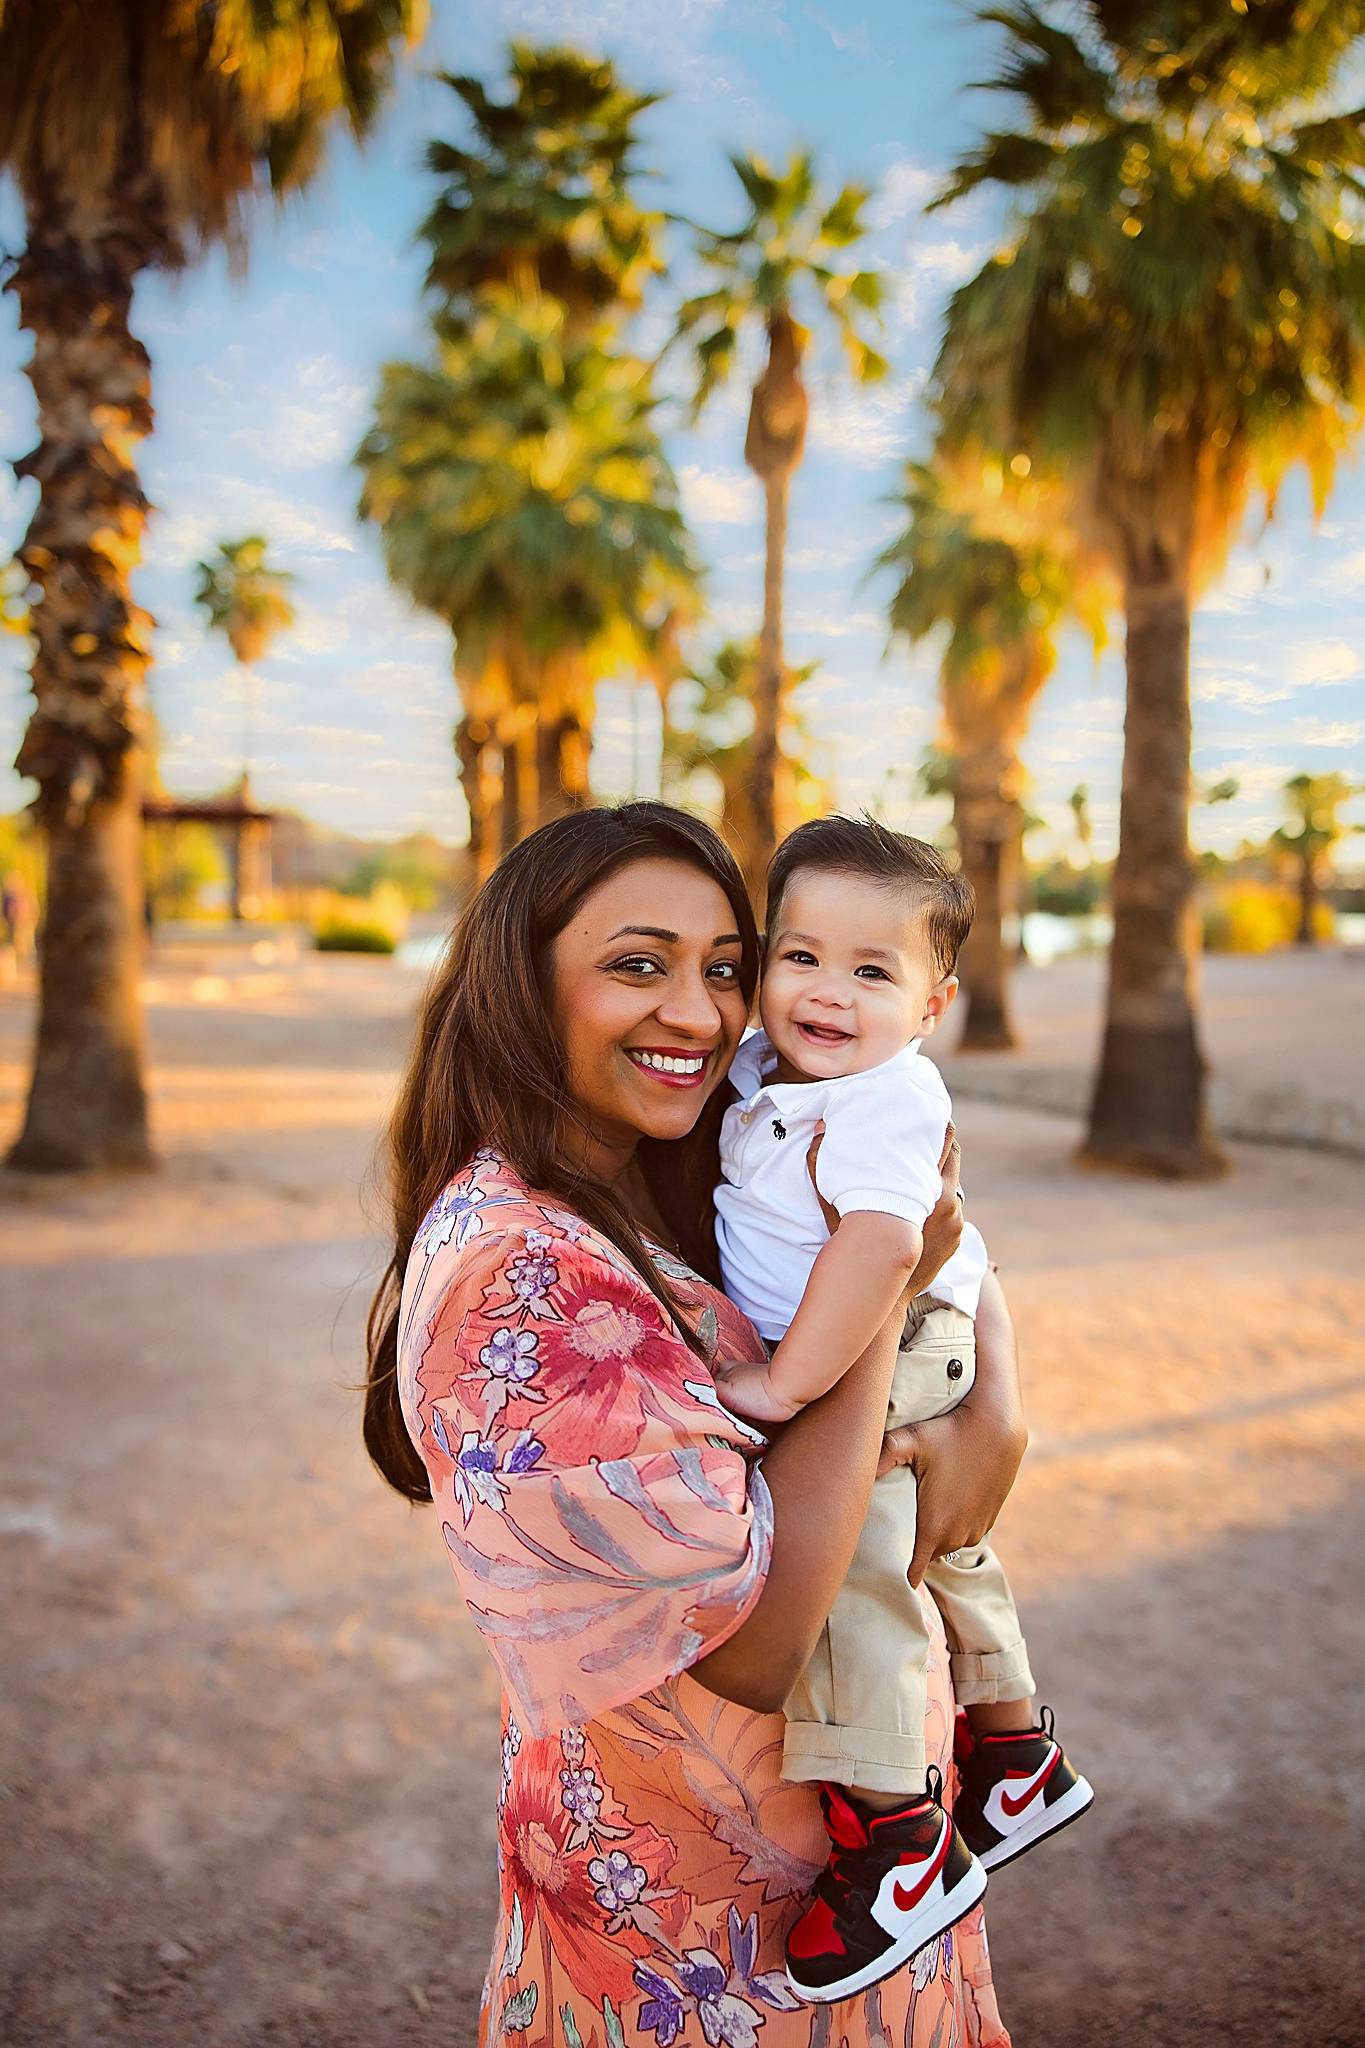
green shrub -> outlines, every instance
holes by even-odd
[[[1060,917],[1092,915],[1103,899],[1104,891],[1101,878],[1093,873],[1044,871],[1033,878],[1033,901],[1035,909]]]
[[[326,919],[315,931],[314,940],[315,949],[322,952],[357,953],[391,955],[396,951],[396,940],[393,931],[380,923],[360,918],[347,919],[337,916]]]

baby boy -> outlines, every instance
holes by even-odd
[[[741,1097],[725,1114],[716,1225],[727,1294],[749,1315],[770,1349],[768,1365],[731,1364],[717,1378],[723,1400],[737,1413],[769,1425],[785,1421],[842,1377],[893,1312],[921,1255],[923,1224],[943,1193],[940,1169],[952,1104],[937,1068],[918,1050],[954,1001],[956,958],[972,922],[971,887],[927,844],[868,821],[829,818],[800,827],[781,845],[770,870],[760,1030],[745,1037],[729,1076]],[[956,1695],[974,1735],[954,1816],[943,1810],[941,1774],[925,1766],[927,1638],[921,1601],[906,1578],[915,1543],[916,1489],[913,1471],[900,1465],[877,1480],[856,1554],[811,1662],[786,1706],[785,1777],[820,1781],[831,1854],[809,1904],[788,1935],[788,1978],[800,1996],[823,2003],[850,1996],[884,1977],[969,1911],[985,1888],[986,1874],[1079,1816],[1094,1796],[1055,1740],[1047,1708],[1036,1722],[1027,1653],[1007,1578],[987,1542],[934,1561],[925,1577],[946,1629]],[[975,1376],[975,1315],[988,1260],[979,1232],[967,1224],[959,1248],[913,1307],[893,1380],[889,1428],[946,1414],[969,1393]],[[813,1180],[806,1159],[822,1122]]]

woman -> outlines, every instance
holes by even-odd
[[[922,1542],[943,1551],[977,1539],[994,1520],[1023,1449],[1012,1341],[998,1289],[982,1299],[978,1387],[954,1414],[883,1447],[883,1427],[899,1328],[890,1323],[850,1372],[770,1445],[720,1407],[708,1367],[714,1356],[756,1357],[759,1339],[717,1287],[711,1204],[725,1075],[745,1026],[758,974],[758,938],[737,865],[710,829],[669,806],[647,803],[577,813],[544,828],[508,855],[464,917],[427,996],[391,1136],[396,1252],[372,1311],[365,1441],[382,1473],[411,1500],[434,1499],[456,1577],[505,1687],[500,1826],[501,1906],[480,2034],[485,2043],[555,2048],[754,2048],[850,2045],[1003,2044],[979,1918],[969,1918],[882,1986],[834,2008],[800,2006],[785,1983],[781,1941],[826,1853],[814,1789],[780,1780],[781,1704],[809,1655],[851,1557],[880,1457],[912,1457],[919,1475]],[[949,1771],[954,1717],[940,1631],[931,1692],[929,1751]],[[956,1243],[953,1169],[914,1284],[922,1289]]]

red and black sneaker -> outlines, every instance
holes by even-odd
[[[986,1870],[1007,1863],[1078,1818],[1089,1808],[1095,1795],[1088,1781],[1076,1773],[1054,1736],[1052,1711],[1044,1706],[1037,1729],[976,1737],[965,1760],[960,1763],[960,1789],[954,1810],[964,1839]]]
[[[926,1778],[926,1795],[891,1813],[875,1813],[834,1785],[822,1786],[821,1797],[826,1829],[831,1841],[829,1860],[816,1881],[811,1902],[789,1932],[786,1948],[788,1982],[799,1998],[822,2004],[852,1996],[891,1974],[919,1950],[960,1919],[977,1903],[986,1887],[986,1872],[965,1846],[942,1802],[942,1775],[932,1768]]]

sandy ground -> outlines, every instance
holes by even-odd
[[[1297,950],[1258,957],[1211,955],[1202,964],[1201,1012],[1204,1049],[1210,1068],[1210,1110],[1215,1123],[1225,1137],[1334,1149],[1365,1159],[1365,1052],[1356,1019],[1365,1000],[1365,948]],[[1085,1114],[1101,1038],[1107,958],[1094,953],[1058,961],[1044,970],[1025,969],[1014,976],[1014,1003],[1022,1044],[1012,1053],[953,1058],[962,1011],[951,1012],[938,1045],[955,1094]]]
[[[372,1478],[357,1441],[358,1337],[378,1246],[357,1197],[418,984],[385,963],[336,960],[237,981],[158,971],[151,1011],[161,1175],[63,1185],[0,1176],[0,1281],[5,1358],[0,1515],[6,1681],[1,1693],[0,2040],[23,2048],[388,2048],[471,2043],[493,1882],[494,1686],[426,1521]],[[1226,2042],[1342,2048],[1365,2041],[1361,1860],[1365,1367],[1361,1160],[1299,1150],[1239,1147],[1228,1183],[1185,1189],[1082,1176],[1071,1163],[1075,1124],[1015,1107],[964,1099],[959,1115],[975,1209],[1002,1264],[1023,1335],[1034,1446],[999,1535],[1022,1597],[1044,1694],[1101,1795],[1093,1818],[993,1882],[989,1915],[1002,2005],[1019,2048],[1184,2048]],[[0,1083],[12,1113],[28,1013],[15,995],[0,1006]],[[1335,1019],[1341,1046],[1358,1033],[1358,1004]],[[1257,1016],[1283,1000],[1269,976]]]

